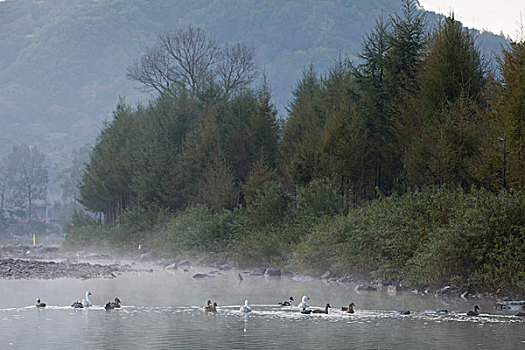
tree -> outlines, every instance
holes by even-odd
[[[59,182],[62,193],[62,200],[66,203],[72,203],[79,199],[80,194],[79,187],[85,168],[90,156],[90,150],[88,146],[83,146],[73,151],[72,154],[71,165],[65,169],[57,176],[55,181]]]
[[[144,91],[156,91],[160,93],[168,93],[175,97],[180,89],[188,91],[194,96],[197,92],[205,87],[208,81],[215,81],[223,87],[223,92],[227,94],[241,89],[251,83],[257,75],[254,60],[254,51],[242,44],[238,43],[220,47],[217,41],[200,29],[189,26],[187,29],[178,29],[161,34],[153,47],[146,49],[145,53],[128,68],[127,77],[142,83]]]
[[[522,38],[521,41],[512,41],[508,48],[504,48],[499,61],[501,74],[501,79],[492,81],[490,99],[492,108],[487,110],[483,115],[484,122],[487,127],[484,131],[480,154],[473,165],[473,170],[477,179],[483,184],[494,190],[514,188],[522,188],[525,184],[525,42]]]
[[[8,190],[8,175],[9,175],[7,167],[7,160],[6,158],[2,158],[1,160],[0,158],[0,226],[2,226],[4,221],[3,222],[4,216],[4,206],[6,203],[6,198]]]
[[[408,112],[411,116],[409,123],[414,125],[405,156],[405,163],[409,179],[412,185],[418,186],[430,184],[446,184],[450,186],[460,185],[467,189],[474,182],[469,170],[470,164],[477,154],[479,138],[477,134],[480,129],[479,111],[484,108],[483,97],[487,81],[479,52],[470,33],[451,15],[441,23],[431,38],[419,78],[421,87]]]
[[[7,156],[7,166],[9,174],[10,187],[12,187],[14,200],[21,208],[27,209],[27,217],[31,219],[32,215],[33,204],[37,200],[45,201],[47,197],[48,172],[45,166],[45,158],[44,154],[40,152],[36,146],[20,145],[22,146],[14,146],[11,153]]]

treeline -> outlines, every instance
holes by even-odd
[[[12,215],[29,219],[38,217],[35,214],[35,207],[41,206],[46,203],[47,196],[48,172],[44,154],[35,146],[21,145],[13,147],[11,152],[4,157],[0,159],[0,229],[5,227],[8,223],[7,218]]]
[[[464,283],[472,283],[468,274],[476,272],[481,284],[501,283],[518,289],[524,286],[501,279],[501,274],[524,266],[523,190],[525,175],[525,42],[517,40],[504,49],[498,77],[487,71],[473,37],[451,16],[429,31],[414,1],[406,0],[402,13],[387,20],[380,19],[364,39],[360,63],[356,65],[340,57],[325,76],[318,76],[313,67],[307,68],[293,93],[286,121],[279,120],[265,82],[254,88],[253,51],[240,44],[222,46],[200,30],[192,28],[166,33],[129,70],[127,76],[160,93],[148,106],[128,107],[123,101],[115,109],[113,121],[101,132],[80,186],[81,201],[89,210],[104,214],[105,223],[119,225],[104,228],[107,240],[124,245],[142,243],[180,253],[184,250],[206,252],[233,252],[238,262],[296,264],[308,269],[307,261],[343,272],[353,269],[394,278],[423,281],[423,269],[430,281],[431,256],[450,227],[462,249],[449,240],[445,251],[465,251],[477,239],[485,245],[471,253],[495,255],[503,241],[513,240],[509,259],[483,260],[485,271],[476,270],[480,260],[456,253],[453,262],[466,265],[461,272],[447,265],[440,276],[455,277]],[[510,231],[491,226],[485,230],[457,224],[457,220],[478,212],[484,220],[494,216],[490,210],[479,212],[473,202],[498,210],[507,208],[491,207],[500,197],[510,206]],[[72,240],[89,239],[99,228],[73,228]],[[428,201],[429,208],[411,203],[421,196],[434,198],[437,190],[440,198]],[[414,261],[414,269],[406,273],[409,262]],[[417,211],[413,220],[408,216],[412,209]],[[508,195],[510,188],[519,191]]]

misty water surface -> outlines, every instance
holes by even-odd
[[[445,301],[408,292],[393,296],[380,292],[356,294],[353,284],[327,283],[319,280],[297,281],[288,278],[276,279],[244,275],[244,281],[236,281],[237,271],[226,271],[214,278],[197,281],[191,277],[198,272],[208,273],[212,270],[193,268],[188,272],[157,269],[151,273],[129,273],[114,279],[88,280],[61,279],[57,280],[0,280],[0,349],[194,349],[199,348],[316,349],[320,348],[335,349],[437,349],[504,349],[525,348],[525,320],[512,316],[515,312],[498,312],[490,300],[464,301],[460,299]],[[296,308],[279,308],[276,304],[292,295],[297,301],[303,295],[310,295],[310,306],[322,307],[328,302],[334,307],[328,315],[301,315]],[[91,290],[95,306],[89,309],[75,310],[70,307],[71,303],[82,298],[86,290]],[[125,305],[121,310],[105,311],[102,305],[118,296]],[[202,307],[208,299],[219,302],[219,310],[216,314],[204,313]],[[474,303],[481,306],[483,317],[465,317],[463,313],[473,307]],[[356,313],[352,315],[342,313],[338,308],[350,302],[357,304]],[[238,309],[247,297],[254,312],[247,315],[240,314]],[[464,312],[445,315],[430,314],[424,311],[442,308]],[[45,309],[37,310],[33,305],[38,296],[49,305]],[[412,315],[398,316],[395,310],[411,309]]]

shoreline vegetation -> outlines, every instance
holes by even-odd
[[[319,76],[313,67],[307,68],[295,89],[286,120],[279,120],[265,77],[257,88],[253,50],[241,44],[221,45],[197,27],[165,32],[128,70],[128,77],[142,84],[143,89],[159,94],[148,105],[128,106],[121,100],[114,112],[114,117],[100,133],[82,177],[77,198],[90,215],[78,210],[67,227],[66,247],[103,247],[134,251],[139,248],[172,257],[199,256],[214,261],[229,262],[239,267],[276,267],[318,275],[328,270],[336,276],[354,275],[422,288],[448,285],[471,290],[523,295],[525,288],[525,125],[525,41],[512,41],[503,49],[498,75],[487,70],[473,36],[451,15],[434,28],[427,28],[416,1],[406,0],[401,14],[379,20],[364,40],[359,65],[339,57],[325,76]]]
[[[475,295],[479,292],[523,296],[525,289],[525,271],[523,267],[525,252],[523,233],[525,214],[524,198],[521,192],[502,192],[495,194],[483,189],[454,190],[432,187],[419,192],[391,196],[351,208],[347,216],[333,212],[333,193],[328,185],[307,189],[311,196],[296,198],[295,204],[278,184],[268,184],[264,191],[260,192],[255,203],[246,207],[215,213],[200,204],[174,214],[129,211],[122,215],[115,226],[100,225],[85,217],[77,217],[78,222],[68,229],[64,249],[118,249],[121,253],[137,254],[139,244],[142,251],[176,259],[195,258],[204,263],[225,262],[240,268],[276,267],[314,276],[330,271],[332,277],[354,276],[356,280],[391,280],[395,284],[413,288],[436,290],[448,284]],[[281,207],[285,212],[275,211],[272,217],[267,214],[276,207]],[[265,218],[264,222],[256,221],[261,215]],[[324,196],[325,201],[317,201]]]

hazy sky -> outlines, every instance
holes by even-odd
[[[453,9],[455,18],[462,22],[465,26],[482,30],[488,30],[498,34],[502,32],[513,39],[517,39],[517,32],[520,21],[520,10],[525,23],[525,0],[419,0],[420,4],[427,10],[433,11],[447,15]]]

